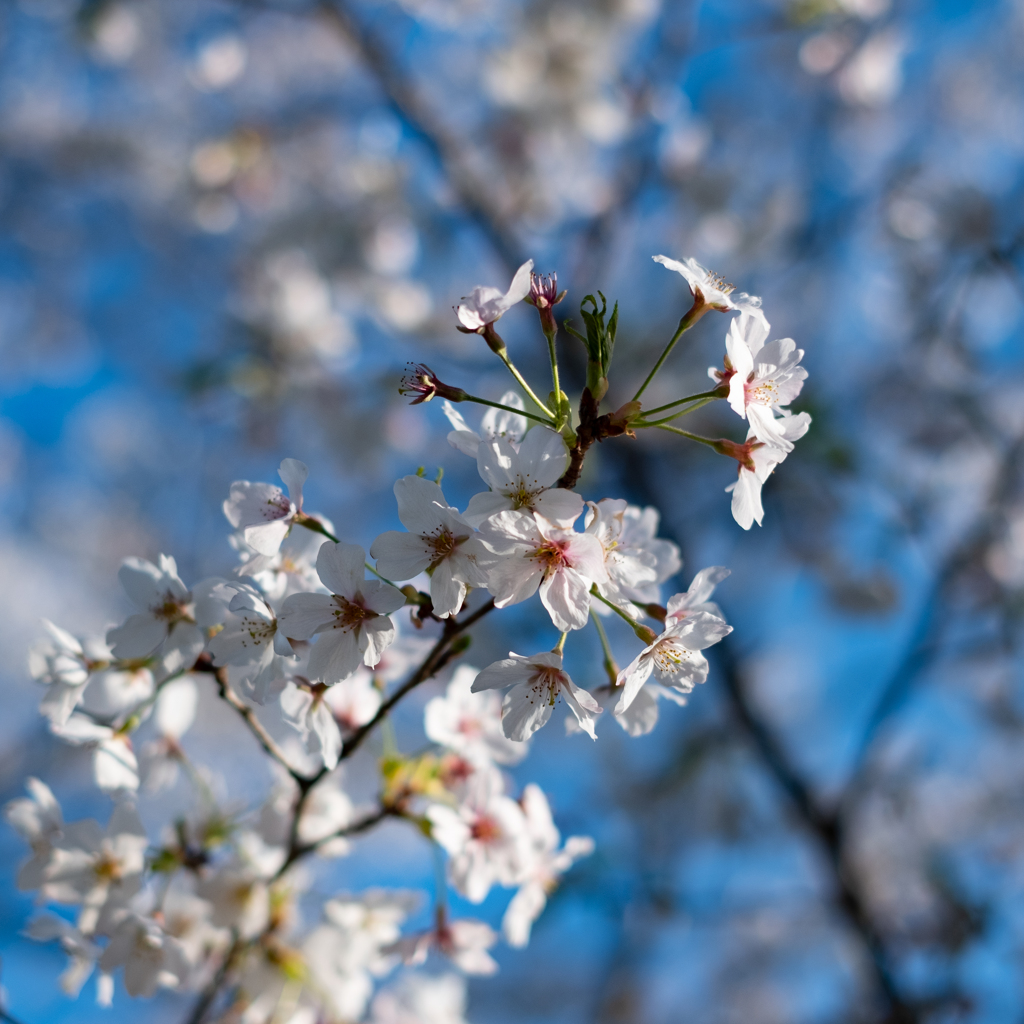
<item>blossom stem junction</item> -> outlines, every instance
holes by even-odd
[[[599,636],[604,656],[603,666],[609,678],[610,685],[615,686],[619,672],[618,666],[614,659],[606,632],[596,612],[591,607],[590,614]]]
[[[590,593],[607,606],[621,618],[629,624],[638,638],[649,644],[656,638],[656,634],[649,628],[638,622],[616,605],[604,597],[599,591],[595,583],[591,588]]]

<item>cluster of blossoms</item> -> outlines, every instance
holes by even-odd
[[[699,265],[659,259],[689,281],[695,302],[651,375],[629,403],[601,416],[618,315],[584,302],[589,373],[576,420],[559,385],[553,308],[565,295],[524,264],[507,293],[480,287],[457,309],[461,330],[482,335],[521,386],[495,403],[474,398],[418,365],[401,387],[418,402],[442,396],[453,448],[475,460],[486,489],[471,497],[462,512],[422,474],[401,477],[394,488],[402,530],[381,533],[366,550],[335,537],[331,521],[304,510],[305,464],[285,458],[278,471],[285,486],[237,481],[223,506],[240,560],[232,574],[185,585],[172,558],[126,560],[119,577],[137,612],[99,638],[79,639],[53,625],[31,659],[32,676],[47,687],[41,709],[56,737],[91,749],[95,784],[115,801],[107,828],[90,819],[68,824],[46,784],[29,779],[29,797],[8,804],[7,818],[32,846],[17,883],[51,904],[78,906],[77,918],[47,912],[28,924],[32,938],[59,941],[71,960],[61,984],[74,995],[97,970],[99,999],[110,1001],[117,970],[129,995],[151,995],[159,986],[200,993],[190,1021],[240,1020],[250,1024],[359,1021],[455,1024],[464,1018],[464,974],[491,974],[498,935],[486,921],[451,916],[445,891],[438,891],[422,927],[402,928],[424,903],[411,891],[342,893],[324,903],[319,923],[304,921],[302,896],[312,886],[308,857],[345,858],[355,837],[387,821],[409,823],[447,856],[447,881],[468,903],[481,904],[495,886],[515,889],[500,928],[510,946],[523,946],[561,875],[594,848],[589,837],[561,838],[542,789],[529,783],[516,798],[508,772],[561,701],[568,706],[567,729],[593,737],[605,711],[632,737],[653,729],[662,696],[680,704],[709,671],[703,652],[732,631],[711,593],[729,570],[706,567],[662,606],[662,588],[683,568],[676,545],[658,537],[658,513],[614,498],[587,501],[573,489],[591,443],[668,424],[707,401],[723,397],[751,425],[745,444],[692,437],[738,459],[732,510],[743,527],[761,519],[760,485],[807,428],[808,417],[787,411],[805,376],[792,340],[770,342],[758,300],[730,290]],[[341,769],[408,691],[451,670],[477,620],[537,595],[558,636],[553,648],[505,657],[480,670],[461,664],[423,712],[427,749],[402,755],[387,732],[373,803],[358,804]],[[186,751],[198,707],[211,698],[225,702],[272,762],[276,779],[261,806],[240,811],[218,802],[207,770]],[[724,369],[712,371],[716,389],[645,413],[639,397],[683,332],[710,309],[740,312],[730,325]],[[524,297],[536,307],[551,353],[554,390],[543,403],[516,369],[493,325]],[[592,623],[603,645],[607,681],[582,687],[571,679],[563,660],[568,637]],[[177,785],[180,777],[197,789],[192,811],[153,831],[142,826],[139,800]],[[614,662],[602,619],[625,619],[642,646],[621,672]],[[446,974],[407,970],[374,995],[377,982],[402,963],[414,969],[432,957],[447,958]],[[475,431],[454,406],[466,400],[490,407]]]

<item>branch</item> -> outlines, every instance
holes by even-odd
[[[217,971],[201,993],[192,1011],[185,1024],[202,1024],[209,1009],[224,983],[236,957],[244,945],[240,937],[236,934],[230,947]]]
[[[521,246],[492,198],[486,185],[471,168],[460,143],[420,97],[414,84],[399,68],[386,49],[358,22],[346,0],[322,0],[316,10],[353,46],[377,81],[389,106],[410,132],[422,142],[437,162],[467,214],[478,226],[511,274],[524,262]]]

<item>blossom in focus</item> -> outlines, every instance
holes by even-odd
[[[517,741],[525,740],[548,721],[555,705],[561,697],[568,706],[582,729],[595,740],[595,717],[602,712],[600,706],[588,691],[576,686],[562,667],[562,655],[558,652],[544,652],[527,658],[510,652],[509,658],[493,663],[478,675],[472,687],[474,692],[511,687],[504,700],[502,724],[506,736]]]
[[[615,713],[620,714],[629,708],[646,681],[653,675],[657,681],[684,693],[690,692],[696,684],[704,682],[708,673],[708,662],[700,652],[717,642],[733,630],[723,620],[706,612],[696,612],[670,625],[643,650],[618,676],[617,685],[623,688]]]
[[[107,630],[106,639],[115,657],[125,659],[146,658],[166,640],[165,655],[170,651],[178,652],[182,664],[191,664],[203,649],[204,638],[194,619],[193,596],[178,576],[175,559],[161,554],[156,565],[140,558],[126,558],[119,571],[119,578],[127,594],[141,611],[129,617],[123,625]]]
[[[276,603],[293,593],[324,591],[314,566],[320,548],[328,539],[319,532],[307,529],[291,530],[279,550],[270,556],[259,554],[245,542],[241,532],[233,533],[228,539],[239,551],[242,561],[235,571],[238,576],[249,577],[268,601]],[[326,530],[333,532],[333,525],[327,517],[319,516],[318,520]]]
[[[487,518],[503,510],[528,510],[538,512],[557,525],[569,528],[583,510],[583,499],[575,492],[554,486],[568,467],[569,453],[561,433],[544,426],[536,426],[527,433],[518,450],[503,436],[480,442],[477,452],[478,471],[491,490],[472,496],[463,518],[477,528]]]
[[[696,612],[706,612],[724,620],[720,607],[709,599],[718,585],[732,573],[729,569],[719,566],[713,566],[703,569],[695,575],[687,591],[673,596],[669,601],[667,607],[666,625],[671,625]]]
[[[376,559],[378,571],[387,578],[407,581],[426,569],[430,575],[430,593],[434,612],[440,619],[456,613],[462,605],[468,586],[482,587],[487,585],[485,566],[490,560],[489,552],[475,535],[475,531],[455,508],[449,506],[439,485],[422,477],[410,475],[397,481],[394,486],[400,520],[409,532],[389,531],[378,536],[371,546],[370,555]]]
[[[776,409],[787,406],[799,395],[807,375],[806,369],[799,365],[804,353],[792,339],[779,339],[766,343],[769,328],[765,321],[744,313],[732,321],[726,340],[728,364],[732,371],[729,381],[729,404],[737,414],[748,420],[758,440],[790,452],[794,446],[774,413]]]
[[[555,626],[562,632],[583,628],[588,621],[591,585],[608,583],[603,547],[597,537],[560,528],[538,513],[503,511],[489,518],[481,527],[480,536],[486,545],[499,559],[490,567],[488,587],[498,608],[502,608],[526,600],[539,590],[542,603],[548,611]]]
[[[425,733],[430,740],[452,751],[475,766],[486,767],[493,762],[501,764],[515,764],[523,758],[528,750],[525,744],[513,742],[504,735],[501,722],[501,699],[497,694],[489,692],[473,692],[472,686],[479,670],[463,664],[454,673],[444,695],[431,699],[426,706],[424,714]]]
[[[296,519],[302,512],[302,487],[308,475],[308,468],[300,461],[291,458],[282,460],[278,472],[289,491],[287,497],[280,487],[272,484],[235,481],[231,486],[229,497],[223,504],[224,513],[231,525],[242,532],[245,542],[261,555],[272,555],[277,552]]]
[[[469,427],[461,413],[445,400],[443,410],[453,429],[447,434],[448,444],[476,460],[481,441],[489,441],[499,437],[505,439],[517,450],[527,431],[528,424],[526,417],[506,410],[488,407],[482,416],[479,431],[474,431]],[[524,402],[517,392],[510,390],[501,395],[500,404],[516,409],[525,409]]]
[[[503,293],[497,288],[490,286],[476,286],[470,296],[463,298],[463,303],[456,307],[457,316],[463,328],[470,332],[478,333],[497,320],[514,305],[526,298],[530,291],[533,260],[529,260],[518,269],[507,292]]]
[[[761,525],[764,512],[761,497],[762,486],[774,470],[786,457],[788,452],[784,449],[758,441],[753,427],[750,427],[745,445],[737,445],[738,476],[736,481],[726,487],[726,492],[732,492],[732,513],[735,520],[743,529],[749,530],[754,521]],[[794,442],[806,434],[812,420],[808,413],[793,414],[783,409],[782,414],[776,422],[778,427],[788,442]]]
[[[286,598],[278,618],[278,628],[288,637],[303,640],[321,633],[309,656],[308,672],[311,678],[330,684],[348,678],[362,663],[372,668],[380,660],[383,652],[395,639],[395,628],[388,614],[405,604],[405,597],[399,590],[379,580],[365,580],[365,551],[358,545],[328,542],[320,548],[317,559],[317,572],[330,594],[298,593]]]
[[[520,802],[524,812],[532,854],[518,888],[503,917],[502,930],[510,945],[521,948],[527,945],[533,924],[545,907],[548,895],[554,890],[561,875],[567,871],[575,861],[594,852],[594,841],[588,836],[570,836],[560,849],[560,834],[554,823],[548,802],[542,790],[533,783],[525,787]]]
[[[500,773],[496,770],[474,773],[468,781],[463,798],[455,808],[439,804],[430,805],[425,815],[431,826],[431,837],[449,853],[449,876],[456,889],[472,903],[482,903],[493,884],[513,885],[529,853],[523,813],[518,804],[503,793]]]
[[[250,584],[239,582],[228,583],[229,602],[222,615],[223,628],[208,641],[207,647],[217,666],[233,665],[245,668],[246,687],[257,703],[263,704],[284,686],[285,674],[282,658],[294,660],[293,648],[279,627],[276,615],[261,593]]]
[[[691,257],[681,262],[658,254],[652,258],[667,268],[676,272],[685,278],[695,299],[700,294],[707,305],[719,311],[730,311],[737,310],[764,321],[764,315],[761,311],[761,298],[743,293],[737,293],[734,286],[727,283],[718,275],[710,271]]]

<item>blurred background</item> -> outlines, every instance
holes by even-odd
[[[234,565],[220,506],[233,479],[271,480],[282,456],[310,464],[307,507],[328,514],[346,539],[366,544],[395,521],[394,477],[443,464],[446,496],[460,506],[479,488],[474,465],[449,447],[439,403],[411,409],[395,390],[405,362],[425,360],[446,379],[496,399],[509,383],[479,338],[456,333],[451,305],[478,283],[502,285],[528,256],[569,290],[564,318],[594,289],[621,303],[612,403],[628,399],[690,301],[682,279],[651,263],[652,254],[693,255],[763,301],[775,335],[796,338],[812,376],[794,408],[813,413],[814,427],[765,488],[765,528],[743,533],[728,514],[734,463],[668,435],[610,442],[592,451],[581,490],[656,505],[687,560],[677,590],[709,563],[733,568],[718,596],[735,632],[713,657],[712,676],[683,709],[666,705],[654,734],[636,741],[605,721],[597,744],[548,726],[515,774],[550,791],[562,833],[592,833],[599,851],[569,874],[525,951],[501,950],[501,975],[471,983],[470,1021],[601,1023],[1015,1022],[1024,1019],[1024,695],[1020,627],[1024,601],[1024,4],[1010,0],[546,0],[8,0],[0,23],[0,797],[18,796],[29,772],[48,780],[72,817],[109,814],[109,801],[86,788],[87,758],[48,737],[24,660],[42,615],[75,632],[100,631],[126,613],[115,572],[123,556],[174,554],[187,583]],[[181,1021],[188,1002],[174,994],[98,1011],[91,982],[75,1004],[55,988],[65,957],[18,934],[33,907],[12,885],[24,847],[6,825],[0,836],[0,949],[9,1008],[22,1022]],[[409,837],[394,847],[369,838],[325,876],[323,893],[375,883],[431,886],[431,857]],[[707,387],[706,366],[720,365],[727,318],[706,316],[649,393],[662,401]],[[547,352],[526,306],[507,314],[500,328],[518,365],[542,381]],[[544,619],[522,615],[481,635],[466,659],[475,664],[529,644]],[[692,417],[697,432],[742,438],[738,420],[720,402]],[[578,684],[603,681],[596,644],[589,635],[569,651]],[[571,382],[582,382],[582,345],[560,336]],[[636,642],[612,623],[613,644],[625,664]],[[217,747],[215,715],[188,742]],[[481,910],[496,923],[507,898],[498,893]],[[409,730],[433,683],[406,710]]]

